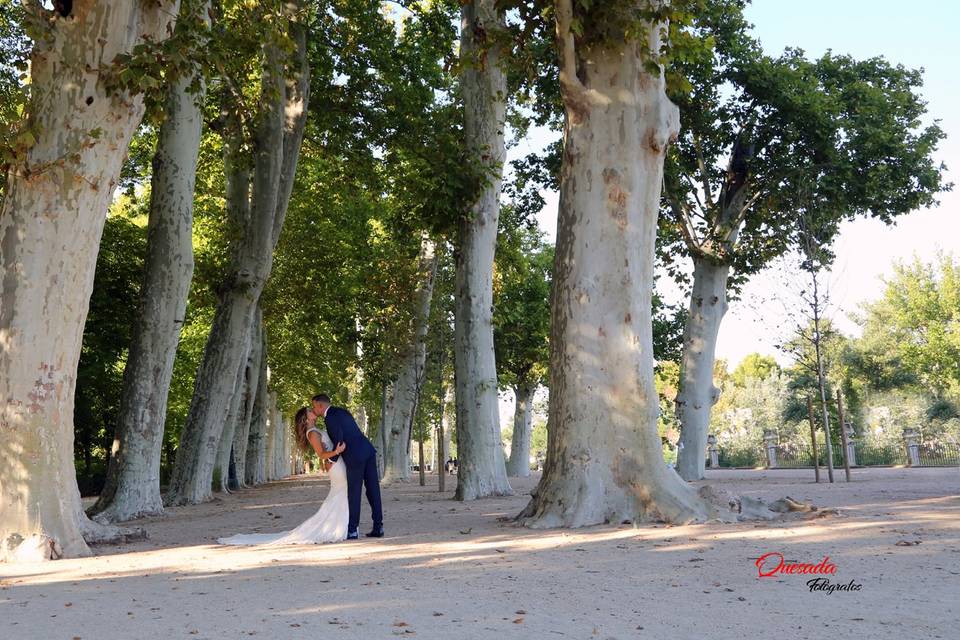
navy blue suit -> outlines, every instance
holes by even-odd
[[[338,457],[342,457],[346,468],[348,487],[349,517],[348,532],[356,532],[359,524],[361,488],[366,485],[366,495],[372,511],[374,530],[380,530],[383,525],[382,507],[375,449],[371,442],[364,436],[350,412],[343,408],[330,406],[324,417],[328,435],[335,448],[342,441],[347,447]],[[334,462],[337,457],[331,458]]]

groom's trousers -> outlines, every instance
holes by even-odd
[[[349,514],[348,532],[358,531],[361,506],[361,488],[365,486],[367,499],[371,507],[374,531],[382,528],[383,524],[382,506],[376,458],[375,454],[368,457],[366,461],[355,465],[347,466]]]

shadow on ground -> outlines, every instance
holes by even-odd
[[[707,480],[733,492],[770,500],[784,495],[841,510],[841,517],[795,522],[682,526],[603,526],[571,531],[530,531],[498,520],[519,512],[538,478],[514,481],[516,496],[460,504],[437,492],[435,476],[425,488],[413,482],[385,489],[388,538],[321,546],[236,548],[215,546],[214,539],[229,533],[290,529],[316,509],[327,489],[323,477],[295,478],[226,496],[210,504],[171,509],[165,517],[143,521],[151,539],[126,546],[98,548],[99,557],[32,565],[0,566],[0,637],[49,638],[311,638],[327,632],[345,638],[427,637],[487,638],[496,635],[513,637],[632,638],[638,637],[717,638],[767,637],[818,638],[827,633],[857,633],[870,638],[952,637],[960,582],[960,497],[956,496],[960,469],[862,469],[851,483],[812,484],[812,471],[709,471]],[[827,555],[838,569],[831,582],[862,584],[859,592],[809,592],[804,575],[758,578],[754,559],[767,552],[781,552],[788,561],[815,563]]]

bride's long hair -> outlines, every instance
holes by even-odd
[[[305,453],[309,453],[313,450],[307,438],[308,422],[308,415],[309,411],[308,407],[304,406],[299,409],[295,415],[294,422],[294,434],[296,443],[299,449]]]

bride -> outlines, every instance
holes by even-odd
[[[331,465],[329,459],[338,455],[344,450],[345,446],[342,442],[335,449],[326,433],[315,427],[316,417],[307,407],[301,407],[295,417],[295,433],[297,444],[302,450],[307,451],[312,447],[328,470],[330,482],[329,492],[319,510],[312,516],[293,530],[269,534],[238,534],[230,537],[218,539],[218,543],[226,545],[258,545],[315,544],[341,541],[346,539],[349,513],[346,470],[342,457]]]

